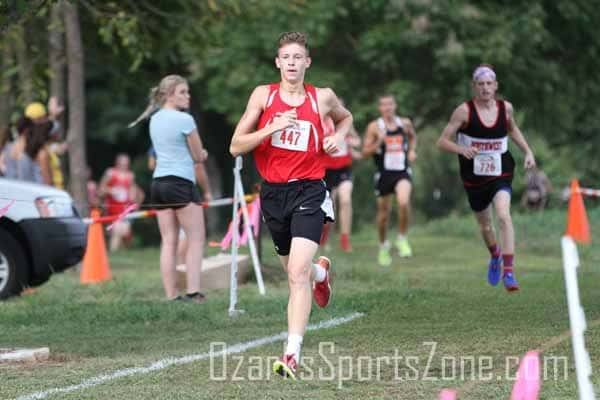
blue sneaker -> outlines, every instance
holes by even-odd
[[[489,285],[495,286],[499,283],[501,275],[502,263],[502,256],[496,257],[491,257],[488,267],[488,277],[487,277]]]
[[[520,287],[514,276],[512,272],[511,272],[504,274],[503,281],[504,285],[507,291],[511,292],[514,291],[518,291]]]

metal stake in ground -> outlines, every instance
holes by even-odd
[[[237,262],[239,238],[239,224],[238,205],[242,210],[242,216],[244,223],[244,228],[248,237],[250,250],[255,274],[260,294],[264,296],[265,290],[260,265],[256,249],[253,233],[250,224],[244,192],[240,172],[243,166],[242,157],[238,156],[235,161],[235,166],[233,170],[234,178],[234,185],[232,219],[231,261],[230,272],[230,303],[228,312],[231,317],[244,311],[236,309],[237,303],[237,279],[238,267]]]

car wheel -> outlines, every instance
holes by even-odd
[[[12,235],[6,231],[0,228],[0,299],[5,299],[12,296],[20,294],[24,287],[26,286],[29,273],[27,260],[22,248]]]

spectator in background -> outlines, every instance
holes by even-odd
[[[47,109],[41,102],[33,102],[28,104],[25,109],[25,116],[31,119],[35,124],[51,121],[53,124],[53,129],[58,130],[60,129],[60,125],[57,120],[64,110],[64,106],[59,104],[57,97],[51,96],[48,102]]]
[[[10,131],[8,127],[0,127],[0,176],[3,176],[3,172],[5,168],[5,167],[2,163],[2,156],[1,158],[2,151],[5,145],[8,141],[10,135]]]
[[[104,198],[106,207],[106,213],[109,215],[120,215],[126,208],[135,203],[139,204],[143,199],[143,192],[136,186],[134,173],[130,169],[130,159],[127,154],[121,153],[116,156],[115,166],[107,169],[100,182],[99,191],[99,195]],[[119,249],[123,243],[129,243],[132,237],[131,224],[129,221],[121,221],[114,226],[111,232],[109,248],[111,252]]]
[[[10,134],[10,131],[8,127],[0,127],[0,152],[6,143],[8,142]]]
[[[203,147],[194,119],[187,111],[190,106],[190,93],[186,79],[178,75],[168,75],[161,80],[158,86],[151,89],[150,102],[145,111],[133,122],[129,125],[131,127],[150,116],[150,135],[156,154],[156,167],[154,171],[151,191],[152,201],[158,209],[157,216],[161,237],[160,268],[166,297],[173,300],[184,300],[201,304],[205,297],[200,291],[200,274],[205,242],[204,217],[196,182],[203,186],[205,199],[210,199],[210,187],[205,175],[200,175],[198,165],[206,160],[207,152]],[[179,296],[176,285],[176,258],[179,227],[183,228],[190,244],[187,248],[186,257],[187,293],[184,297]]]
[[[47,109],[41,102],[31,102],[25,109],[25,116],[29,118],[36,124],[42,124],[50,122],[52,127],[45,143],[45,152],[48,158],[47,162],[50,170],[52,185],[60,189],[64,189],[64,176],[61,163],[61,157],[66,153],[68,146],[66,142],[60,142],[60,125],[57,120],[60,115],[64,110],[63,106],[59,104],[58,99],[53,95],[49,100]]]
[[[47,122],[34,123],[31,129],[31,133],[27,139],[27,153],[33,158],[40,169],[42,179],[42,183],[50,186],[54,186],[52,175],[50,156],[47,146],[53,129],[53,125],[51,121],[45,121]]]
[[[27,139],[30,134],[33,124],[32,120],[23,116],[16,122],[15,126],[17,133],[17,138],[13,141],[7,142],[0,153],[0,167],[4,176],[13,179],[25,180],[27,181],[41,183],[41,173],[38,167],[26,151]]]
[[[185,237],[185,232],[181,226],[179,228],[179,240],[177,244],[177,267],[182,264],[185,264],[185,254],[187,251],[188,243],[186,235]],[[156,167],[156,151],[154,151],[154,146],[151,145],[148,151],[148,169],[152,172]]]
[[[30,118],[22,117],[17,121],[16,126],[18,134],[17,139],[5,145],[0,156],[0,165],[3,169],[2,173],[8,178],[16,179],[38,183],[52,185],[52,183],[48,161],[48,155],[44,147],[52,126],[50,122],[35,124]]]
[[[59,131],[53,129],[50,133],[49,139],[46,144],[46,151],[48,152],[50,173],[52,177],[53,186],[59,189],[65,189],[65,181],[62,167],[61,158],[67,152],[68,148],[67,142],[59,142]]]
[[[541,211],[548,205],[549,195],[553,189],[550,181],[544,172],[539,167],[534,167],[526,172],[526,180],[527,178],[526,188],[521,200],[521,205],[529,211]]]
[[[90,209],[97,209],[101,207],[101,203],[100,198],[98,192],[98,186],[97,182],[93,179],[93,175],[90,167],[88,166],[86,169],[86,179],[87,177],[86,183],[87,199]]]
[[[188,243],[187,236],[185,236],[185,232],[181,226],[179,228],[179,240],[177,244],[177,269],[182,263],[185,267],[185,256],[188,247]],[[148,150],[148,169],[153,172],[156,167],[156,151],[154,151],[154,147],[150,146]],[[206,176],[206,171],[204,168],[204,164],[196,164],[194,168],[197,170],[197,176],[201,177],[205,181],[209,180]],[[209,201],[213,199],[210,193],[204,193],[204,200]]]

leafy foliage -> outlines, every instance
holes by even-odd
[[[562,185],[576,173],[585,185],[594,186],[600,179],[600,158],[596,156],[600,141],[595,131],[600,124],[600,110],[594,104],[600,100],[600,83],[597,66],[600,62],[600,37],[595,33],[600,23],[600,10],[588,1],[512,0],[505,2],[486,0],[475,3],[462,0],[313,0],[294,0],[283,2],[273,0],[173,1],[129,1],[113,2],[82,1],[88,96],[89,140],[101,150],[91,158],[98,166],[110,163],[115,146],[144,158],[148,142],[145,126],[130,131],[124,127],[144,108],[148,91],[166,73],[181,73],[192,81],[193,105],[207,144],[226,177],[232,162],[226,151],[234,124],[243,112],[249,94],[256,85],[280,79],[274,64],[277,35],[286,30],[308,31],[313,62],[306,80],[318,86],[330,86],[345,100],[354,116],[359,132],[376,116],[375,100],[379,93],[394,93],[401,113],[412,118],[421,136],[420,155],[415,174],[418,211],[428,216],[441,215],[466,204],[457,179],[455,158],[438,152],[432,145],[454,108],[471,95],[469,77],[474,67],[483,62],[494,64],[499,79],[501,96],[513,102],[520,125],[556,186]],[[355,166],[358,182],[370,183],[371,168],[369,164]],[[38,34],[32,44],[44,52],[44,35]],[[357,186],[360,190],[370,194],[370,187]],[[36,22],[29,27],[41,33]],[[523,183],[516,179],[517,194]]]

